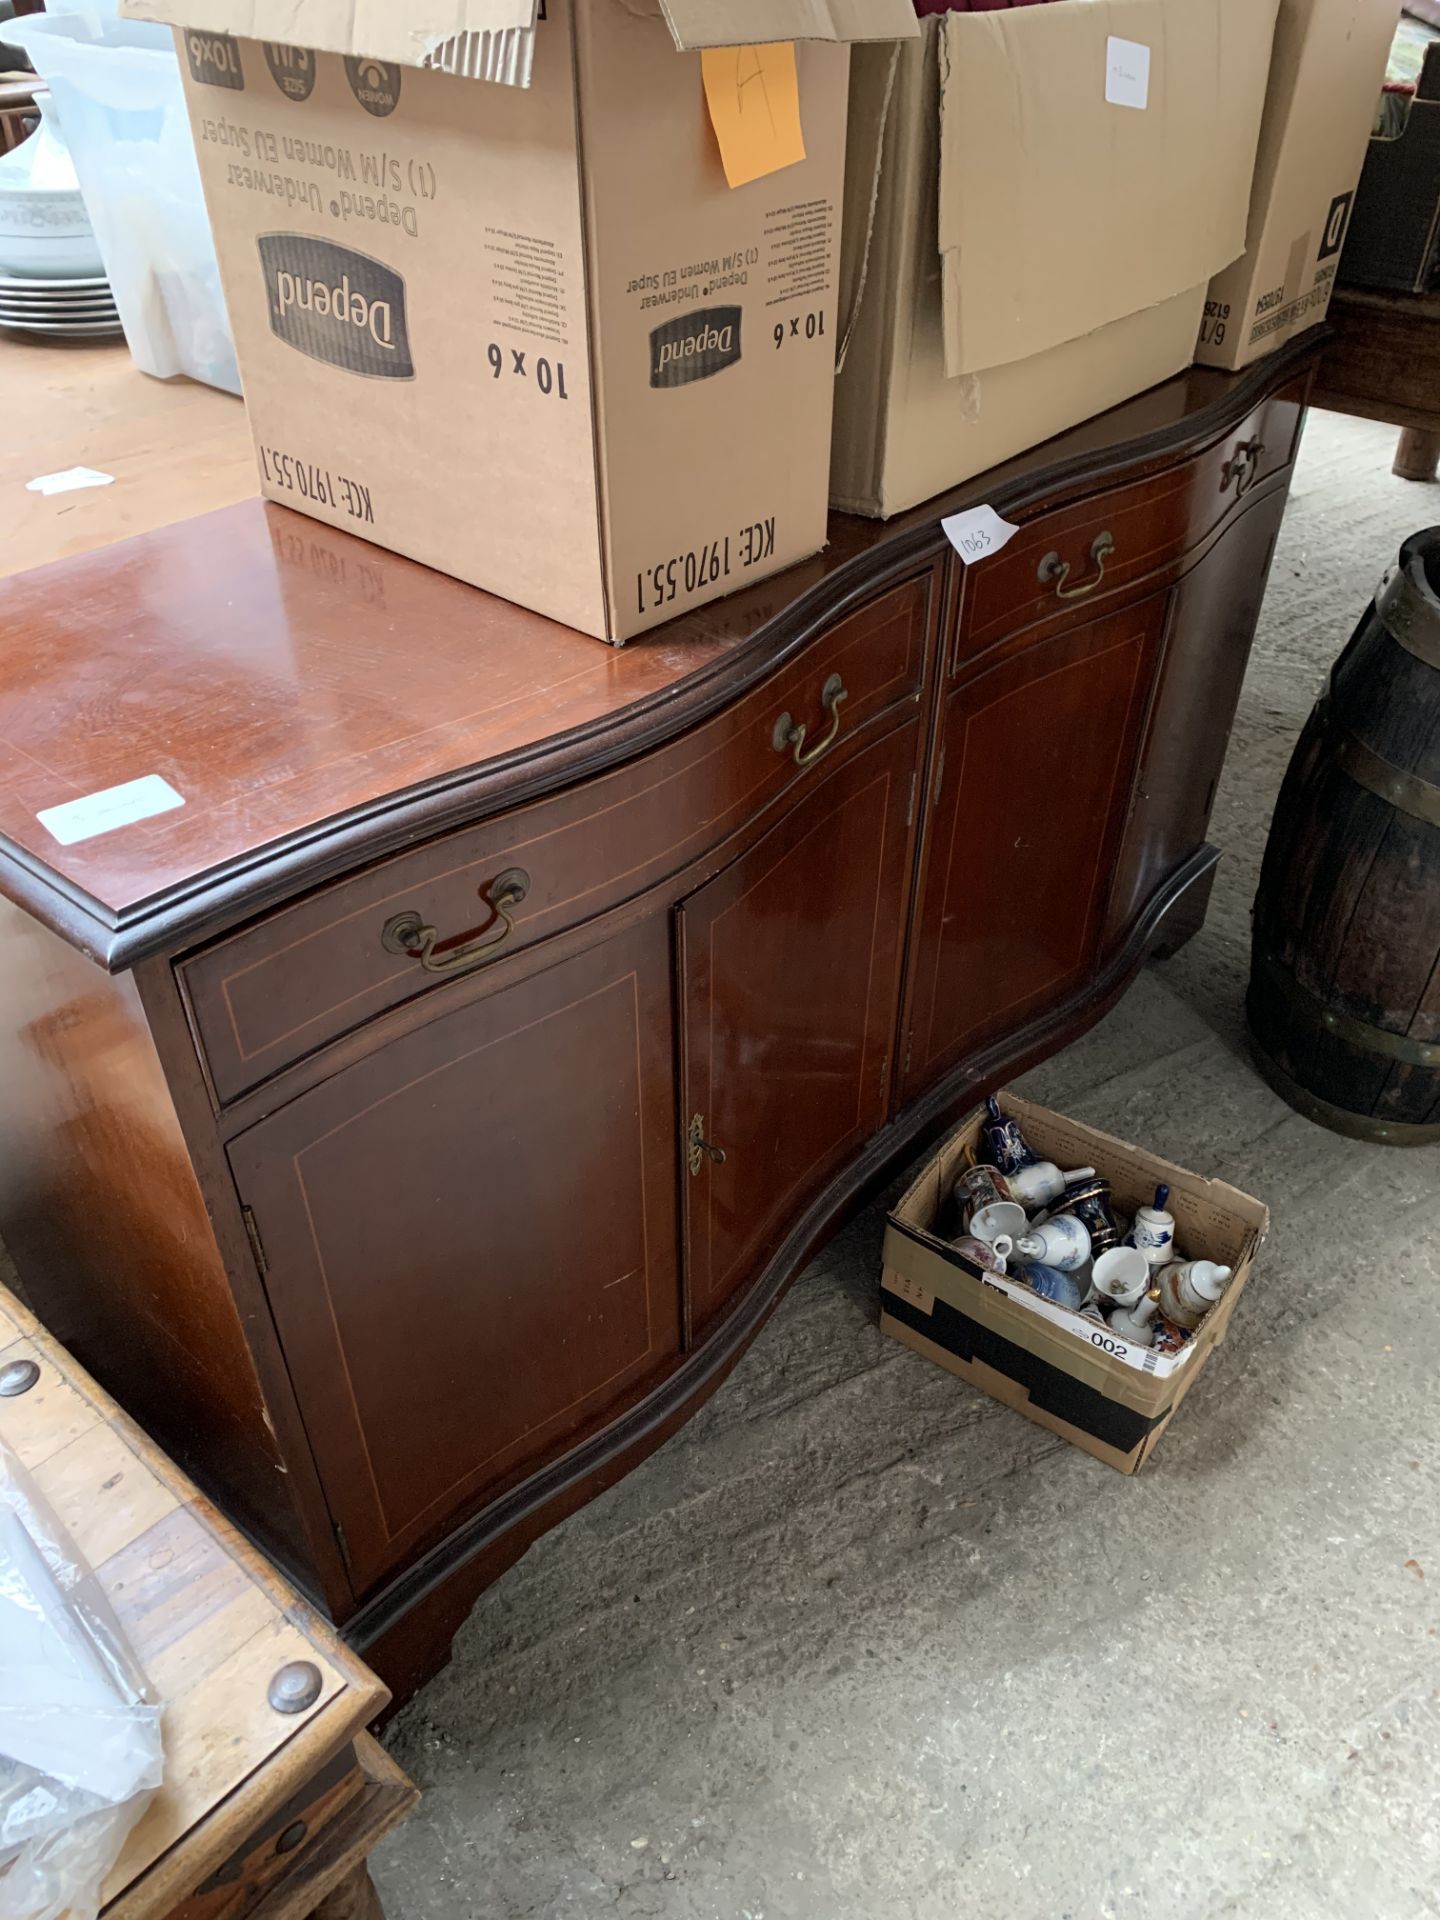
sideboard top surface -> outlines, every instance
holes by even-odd
[[[1197,368],[915,511],[885,524],[834,515],[824,553],[617,649],[278,506],[249,501],[0,581],[0,891],[100,961],[118,968],[410,839],[585,774],[691,725],[770,667],[871,583],[941,552],[940,516],[981,500],[1013,513],[1138,460],[1168,458],[1227,426],[1314,353],[1313,336],[1236,376]],[[38,822],[39,811],[156,773],[184,797],[184,806],[64,848]]]

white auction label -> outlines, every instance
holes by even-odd
[[[1120,106],[1144,110],[1148,105],[1151,50],[1149,46],[1112,35],[1108,37],[1105,94],[1107,102]]]
[[[982,505],[943,518],[940,524],[944,533],[967,566],[1002,548],[1019,530],[1017,526],[1003,520],[990,505]]]
[[[160,775],[149,775],[39,812],[36,817],[49,834],[61,845],[69,846],[185,805],[183,797]]]
[[[70,491],[112,484],[115,476],[82,466],[36,477],[26,483],[26,489],[47,496]]]

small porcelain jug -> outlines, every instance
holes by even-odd
[[[1035,1164],[1038,1158],[1025,1139],[1017,1121],[1003,1113],[996,1099],[992,1096],[985,1101],[987,1118],[982,1124],[982,1141],[989,1159],[1006,1177],[1023,1167]]]
[[[1011,1197],[1033,1211],[1049,1207],[1060,1200],[1069,1185],[1094,1177],[1095,1168],[1082,1168],[1063,1173],[1053,1161],[1037,1161],[1019,1168],[1005,1179]]]
[[[1023,1269],[1022,1276],[1038,1294],[1060,1306],[1078,1311],[1084,1292],[1075,1274],[1045,1264],[1030,1264]]]
[[[1051,1217],[1028,1232],[1022,1231],[1015,1235],[1015,1252],[1026,1264],[1041,1264],[1072,1274],[1085,1264],[1091,1253],[1090,1237],[1083,1223],[1072,1214],[1062,1213]]]
[[[1167,1209],[1169,1187],[1163,1184],[1156,1187],[1153,1204],[1139,1207],[1130,1232],[1125,1238],[1125,1245],[1141,1251],[1152,1268],[1158,1268],[1175,1259],[1175,1218]]]
[[[1232,1276],[1232,1268],[1198,1259],[1171,1263],[1160,1270],[1158,1277],[1161,1313],[1173,1324],[1188,1331],[1195,1329],[1222,1295]]]
[[[1100,1300],[1096,1298],[1090,1298],[1078,1310],[1081,1317],[1101,1327],[1105,1327],[1107,1324]]]
[[[1013,1248],[1013,1240],[1001,1233],[992,1244],[973,1235],[963,1235],[950,1242],[954,1249],[983,1270],[1002,1276],[1008,1274],[1007,1259]]]
[[[1144,1256],[1136,1249],[1115,1247],[1096,1257],[1091,1281],[1097,1294],[1121,1307],[1130,1308],[1140,1301],[1152,1283],[1152,1275]]]
[[[1152,1289],[1132,1307],[1116,1307],[1109,1322],[1110,1330],[1118,1337],[1140,1347],[1150,1347],[1155,1337],[1155,1320],[1159,1306],[1158,1291]]]

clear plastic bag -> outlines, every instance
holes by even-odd
[[[240,381],[172,33],[156,23],[117,19],[114,0],[57,0],[48,12],[6,23],[5,38],[23,47],[48,88],[60,132],[68,146],[132,356],[143,371],[164,379],[181,374],[238,394]]]
[[[161,1709],[93,1574],[60,1523],[12,1454],[0,1444],[0,1920],[94,1920],[104,1879],[162,1776]]]

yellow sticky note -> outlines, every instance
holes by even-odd
[[[734,189],[806,158],[800,115],[796,58],[793,42],[702,49],[702,71],[708,107],[729,185]]]

